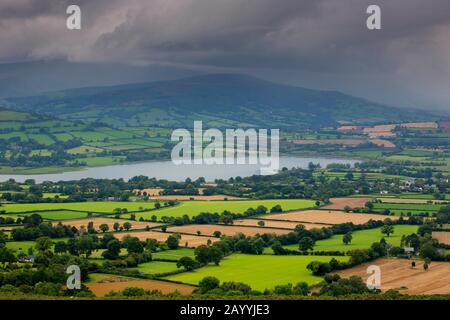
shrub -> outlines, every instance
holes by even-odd
[[[34,289],[34,293],[40,295],[53,296],[57,296],[61,295],[62,291],[62,288],[60,284],[48,282],[40,282],[35,285]]]
[[[373,293],[374,291],[368,289],[366,285],[361,278],[356,276],[353,276],[348,279],[344,279],[338,278],[328,277],[325,285],[320,289],[320,295],[331,296],[339,296],[353,294]]]
[[[219,279],[218,279],[214,277],[204,277],[199,283],[199,288],[200,293],[206,293],[211,290],[218,288],[220,283]]]
[[[129,288],[125,288],[122,292],[123,297],[124,296],[131,297],[143,296],[145,294],[145,290],[143,288],[133,287],[127,287]]]
[[[0,287],[0,292],[3,293],[8,293],[13,294],[21,292],[19,290],[19,289],[14,286],[9,284],[6,284]]]

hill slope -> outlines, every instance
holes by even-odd
[[[167,127],[190,127],[194,120],[202,120],[215,127],[226,127],[232,125],[293,129],[301,127],[320,127],[335,124],[339,121],[354,121],[368,123],[372,122],[429,119],[434,117],[422,111],[411,111],[387,106],[357,98],[334,91],[320,91],[278,84],[243,75],[225,74],[192,77],[176,80],[105,87],[95,87],[67,90],[36,96],[11,98],[7,100],[10,107],[20,110],[42,113],[65,118],[92,121],[99,121],[112,124],[137,126],[148,125],[157,125]]]

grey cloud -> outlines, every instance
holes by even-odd
[[[68,1],[64,0],[3,0],[0,4],[0,61],[62,57],[78,61],[88,61],[138,63],[155,63],[246,72],[285,82],[307,86],[341,90],[380,101],[411,106],[428,106],[446,108],[450,105],[450,96],[446,90],[450,85],[450,47],[449,43],[450,25],[450,1],[446,0],[278,0],[95,0]],[[83,13],[83,30],[79,33],[65,30],[65,7],[72,3],[80,5]],[[365,27],[366,7],[374,3],[381,5],[383,29],[379,31],[368,31]]]

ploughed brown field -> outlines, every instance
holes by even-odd
[[[172,293],[178,291],[180,294],[187,295],[191,294],[195,287],[189,285],[173,283],[164,281],[154,280],[137,280],[121,278],[114,278],[113,276],[110,278],[101,280],[100,282],[96,283],[87,284],[87,287],[93,292],[95,296],[99,297],[103,297],[108,293],[112,291],[121,291],[127,288],[132,287],[137,287],[149,291],[157,290],[162,292],[164,294]]]
[[[153,239],[162,242],[166,241],[171,234],[172,233],[155,232],[150,231],[146,232],[127,232],[115,233],[114,235],[117,239],[122,240],[125,236],[129,235],[133,237],[136,237],[143,241],[147,239]],[[201,245],[206,245],[209,239],[212,242],[218,241],[219,239],[215,237],[211,237],[191,235],[181,235],[181,238],[179,242],[180,247],[189,247],[193,248],[197,247]]]
[[[374,145],[380,146],[386,148],[395,148],[396,146],[395,144],[390,141],[381,139],[371,139],[370,142],[376,144]]]
[[[432,233],[432,237],[438,240],[439,242],[440,243],[448,245],[450,245],[450,232],[438,231],[433,231]]]
[[[193,225],[189,225],[170,227],[167,230],[171,232],[175,232],[193,234],[197,234],[197,231],[201,231],[201,235],[212,235],[216,231],[220,231],[222,235],[231,236],[241,233],[247,236],[254,236],[258,234],[277,234],[277,235],[290,233],[292,231],[284,229],[266,228],[244,226],[222,225],[197,225]]]
[[[346,213],[342,211],[311,210],[305,210],[307,211],[292,212],[277,214],[264,215],[264,219],[280,220],[301,222],[310,223],[333,224],[339,224],[344,223],[351,222],[355,224],[362,224],[366,223],[370,220],[376,220],[383,221],[386,219],[396,220],[400,217],[372,214]]]
[[[150,197],[153,196],[157,196],[165,189],[157,188],[148,188],[146,189],[136,189],[132,191],[135,193],[140,193],[142,196],[144,193],[146,194]]]
[[[401,127],[412,128],[438,128],[438,123],[436,122],[414,122],[410,123],[406,123],[400,124]]]
[[[355,275],[361,277],[365,283],[368,277],[367,270],[368,265],[375,265],[380,267],[381,271],[381,290],[386,291],[390,289],[396,289],[405,294],[450,294],[450,262],[437,262],[433,261],[426,272],[423,268],[423,261],[419,261],[415,260],[417,266],[413,269],[411,265],[412,260],[402,259],[379,259],[377,260],[348,269],[336,272],[336,273],[345,278]]]
[[[342,198],[330,198],[331,204],[323,207],[325,209],[339,210],[343,210],[347,205],[351,208],[362,208],[366,205],[364,204],[372,199],[368,198],[349,198],[346,197]]]
[[[61,221],[62,224],[71,226],[75,227],[79,230],[83,225],[86,229],[89,222],[94,222],[94,227],[98,232],[99,226],[103,224],[107,224],[109,228],[109,231],[113,231],[113,225],[117,222],[122,227],[125,222],[129,222],[132,226],[131,230],[132,229],[143,229],[147,227],[147,226],[152,227],[160,226],[162,224],[157,223],[138,221],[120,219],[100,218],[88,218],[84,219],[80,219]]]
[[[445,130],[446,131],[450,131],[450,120],[445,120],[443,121],[439,121],[438,123],[438,127]]]
[[[389,137],[393,137],[397,135],[394,132],[390,131],[380,131],[378,132],[372,132],[368,133],[369,137],[372,138]]]
[[[366,134],[371,138],[382,137],[392,137],[396,135],[393,131],[397,125],[406,128],[437,128],[442,126],[436,122],[410,122],[412,123],[392,124],[382,125],[378,125],[370,127],[352,126],[341,126],[336,130],[343,132],[362,132]]]
[[[367,127],[363,129],[364,132],[369,134],[375,132],[389,132],[395,129],[396,125],[397,124],[390,124],[386,125],[378,125],[371,127]]]
[[[322,224],[302,223],[285,221],[275,221],[264,219],[242,219],[238,220],[234,220],[233,226],[254,226],[259,227],[258,223],[259,221],[263,221],[264,223],[264,227],[275,228],[295,229],[296,226],[300,224],[304,225],[307,230],[315,228],[321,228],[325,226],[327,226]]]
[[[362,132],[363,128],[362,126],[358,126],[346,125],[347,126],[342,126],[338,128],[337,127],[337,131],[344,132]]]

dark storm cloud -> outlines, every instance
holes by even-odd
[[[78,61],[114,61],[130,63],[155,63],[246,72],[289,83],[329,89],[337,89],[385,102],[422,107],[433,106],[448,108],[450,96],[447,92],[450,85],[450,1],[446,0],[278,0],[133,0],[123,1],[3,0],[0,4],[0,61],[62,57]],[[79,32],[65,30],[65,8],[70,4],[80,4],[83,17],[83,29]],[[379,4],[382,9],[382,31],[370,31],[365,27],[366,9],[369,4]]]

